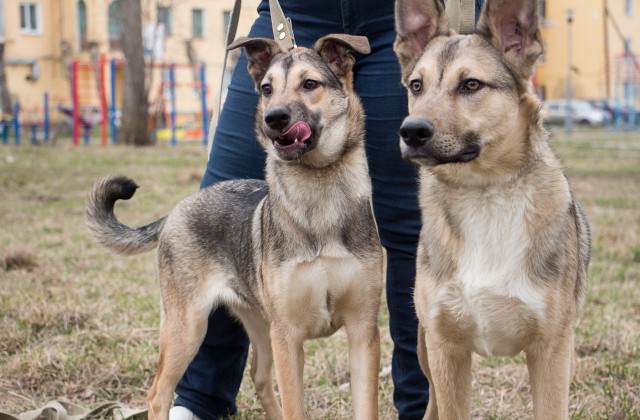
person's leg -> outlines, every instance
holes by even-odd
[[[236,412],[235,404],[247,358],[249,342],[242,325],[223,307],[214,311],[209,318],[206,336],[196,356],[189,366],[175,390],[178,396],[173,405],[186,407],[202,420],[224,417]],[[263,179],[265,153],[255,138],[254,126],[257,95],[254,89],[254,83],[246,70],[246,57],[241,54],[232,77],[224,107],[217,127],[209,161],[200,186],[204,187],[228,179],[248,178]],[[251,36],[271,36],[271,27],[269,17],[262,14],[252,28]]]
[[[420,212],[417,201],[417,174],[415,165],[401,160],[398,131],[402,121],[408,115],[406,90],[401,84],[400,69],[392,47],[395,37],[393,29],[393,17],[391,13],[385,18],[379,16],[355,27],[356,33],[368,35],[372,48],[372,53],[356,61],[355,87],[362,100],[366,115],[366,146],[373,186],[374,211],[379,228],[382,243],[388,252],[386,295],[390,319],[390,331],[394,346],[392,361],[392,377],[394,384],[394,402],[400,419],[420,419],[424,414],[428,401],[428,382],[419,365],[416,352],[417,338],[417,321],[413,301],[413,290],[415,278],[415,255],[421,224]]]
[[[476,24],[479,19],[481,11],[484,5],[485,1],[486,0],[475,0],[476,5],[475,10],[475,18]]]

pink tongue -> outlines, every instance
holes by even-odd
[[[291,141],[297,140],[303,142],[308,139],[311,135],[311,131],[309,126],[306,122],[300,121],[292,126],[289,130],[282,135],[282,137],[286,138]]]

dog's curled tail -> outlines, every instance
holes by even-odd
[[[108,176],[97,181],[92,187],[87,197],[86,218],[86,225],[97,242],[115,252],[126,255],[131,255],[151,250],[155,247],[158,241],[158,237],[164,225],[166,216],[146,226],[135,228],[127,226],[118,221],[114,213],[114,205],[117,200],[128,200],[133,196],[138,186],[130,179],[123,176]]]

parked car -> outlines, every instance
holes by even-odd
[[[623,123],[627,123],[631,121],[640,122],[640,110],[636,109],[631,105],[619,103],[616,104],[616,101],[603,99],[591,99],[587,101],[592,104],[594,107],[602,110],[608,112],[610,120],[613,122],[616,118],[620,118]]]
[[[571,100],[571,111],[572,121],[577,124],[586,125],[593,127],[597,127],[608,124],[610,120],[608,112],[598,109],[587,101],[583,100]],[[569,110],[569,104],[567,100],[548,100],[543,103],[543,115],[547,123],[554,124],[564,124]]]

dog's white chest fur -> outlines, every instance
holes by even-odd
[[[279,306],[289,311],[288,318],[293,320],[300,333],[309,337],[319,337],[329,335],[341,326],[340,301],[351,293],[357,293],[357,284],[364,279],[364,272],[362,264],[355,257],[340,246],[336,245],[330,248],[325,248],[319,255],[307,259],[288,262],[281,270],[282,276],[277,280],[279,284],[272,289],[277,292],[276,300],[283,300]]]
[[[460,231],[463,244],[462,251],[456,262],[455,287],[457,298],[446,304],[459,314],[474,321],[473,342],[476,352],[484,356],[501,355],[512,355],[519,352],[531,318],[542,320],[546,309],[544,297],[527,276],[526,252],[530,242],[525,223],[527,195],[505,190],[479,193],[477,197],[465,197],[466,205],[462,205],[457,209],[460,217]],[[451,298],[451,291],[445,288],[436,299]]]

